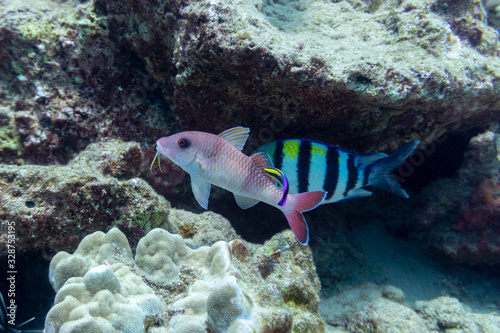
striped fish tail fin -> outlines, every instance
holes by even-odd
[[[412,155],[414,151],[417,147],[420,141],[412,141],[400,147],[389,155],[389,156],[382,159],[367,167],[369,174],[368,185],[370,185],[388,192],[403,198],[409,198],[409,195],[403,190],[401,186],[396,180],[391,173],[394,170],[400,166],[408,157]]]
[[[289,195],[289,199],[285,209],[283,211],[294,234],[298,241],[303,245],[307,245],[309,238],[309,232],[307,223],[302,213],[303,212],[311,210],[317,207],[324,199],[327,193],[322,191],[315,191],[313,192],[308,192],[299,194]]]

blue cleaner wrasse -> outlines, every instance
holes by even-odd
[[[241,152],[249,134],[249,128],[237,127],[227,130],[218,135],[194,131],[182,132],[157,140],[157,155],[166,157],[190,174],[192,190],[197,201],[203,208],[207,209],[208,200],[212,184],[232,192],[239,207],[246,210],[261,201],[279,209],[284,213],[295,236],[301,244],[306,245],[309,240],[309,230],[302,213],[315,208],[323,201],[327,193],[323,191],[316,191],[292,195],[288,194],[288,181],[284,173],[274,167],[268,154],[264,153],[258,153],[248,156]],[[276,187],[276,181],[284,185],[284,191]]]
[[[400,147],[389,155],[382,153],[356,153],[322,142],[304,139],[290,139],[270,142],[258,148],[256,152],[265,152],[271,157],[274,167],[281,170],[288,177],[289,187],[289,193],[293,194],[320,190],[328,192],[323,204],[372,195],[370,191],[362,188],[366,186],[372,186],[386,191],[402,198],[409,198],[408,194],[402,189],[391,173],[395,169],[407,159],[414,151],[418,145],[420,141],[412,141]]]

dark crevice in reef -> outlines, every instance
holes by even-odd
[[[21,332],[32,330],[38,332],[43,330],[46,314],[53,304],[55,293],[48,279],[48,274],[50,261],[44,259],[43,254],[39,251],[18,251],[16,254],[16,266],[17,274],[15,274],[15,296],[9,294],[10,288],[7,278],[11,275],[6,272],[10,271],[7,266],[7,254],[3,253],[0,257],[0,270],[4,272],[5,278],[0,279],[0,290],[6,303],[14,298],[17,306],[15,323]],[[20,327],[18,326],[34,316],[34,320]],[[17,331],[7,329],[7,331],[12,332]]]
[[[446,133],[426,146],[419,149],[399,168],[394,173],[398,179],[402,179],[403,186],[409,192],[418,193],[422,188],[438,178],[447,178],[454,177],[464,161],[464,154],[467,149],[470,139],[475,136],[484,131],[484,129],[476,127],[466,131]]]

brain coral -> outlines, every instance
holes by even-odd
[[[46,332],[153,332],[157,333],[238,332],[324,332],[324,324],[319,315],[319,281],[316,275],[309,247],[299,246],[290,230],[279,234],[260,247],[238,240],[229,242],[219,241],[210,246],[202,246],[192,250],[181,237],[161,229],[154,229],[139,241],[134,259],[129,245],[123,233],[115,228],[106,233],[98,232],[85,237],[73,255],[61,251],[51,260],[50,279],[57,293],[54,306],[46,317]]]
[[[55,328],[60,332],[143,332],[145,327],[145,317],[163,312],[163,305],[158,297],[153,294],[150,288],[146,286],[142,280],[137,277],[133,280],[127,277],[131,274],[129,268],[121,264],[117,264],[110,266],[102,265],[92,268],[83,277],[75,277],[68,279],[64,285],[58,292],[55,299],[55,304],[48,314],[46,320],[46,328],[51,327]],[[144,294],[133,294],[139,292]]]
[[[49,276],[54,288],[57,292],[53,307],[47,315],[45,328],[46,332],[115,332],[144,332],[146,318],[163,312],[163,304],[150,288],[137,276],[132,273],[130,265],[133,261],[131,251],[125,236],[117,229],[111,229],[107,234],[97,232],[84,238],[78,248],[73,255],[61,251],[52,259]]]

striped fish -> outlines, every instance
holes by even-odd
[[[373,193],[362,188],[368,185],[382,189],[400,197],[409,198],[408,194],[402,189],[400,184],[395,180],[391,173],[395,169],[411,155],[418,145],[420,141],[412,141],[399,148],[389,155],[382,153],[371,153],[365,154],[352,152],[332,145],[317,141],[304,139],[291,139],[271,142],[258,148],[255,152],[264,152],[270,155],[275,168],[279,169],[287,176],[290,194],[322,190],[328,193],[322,204],[331,203],[354,198],[368,196]]]
[[[257,153],[247,157],[241,151],[248,137],[249,128],[237,127],[225,131],[218,135],[208,133],[193,131],[182,132],[157,140],[157,154],[155,158],[159,156],[166,157],[190,174],[193,194],[198,202],[203,208],[207,209],[209,196],[212,184],[232,192],[240,208],[247,209],[262,201],[281,210],[284,214],[294,234],[299,242],[304,245],[308,243],[309,237],[308,227],[302,213],[318,206],[325,197],[326,193],[322,191],[317,191],[292,195],[288,194],[288,183],[284,173],[273,167],[269,156],[264,153]],[[285,187],[283,191],[276,186],[277,181]]]

